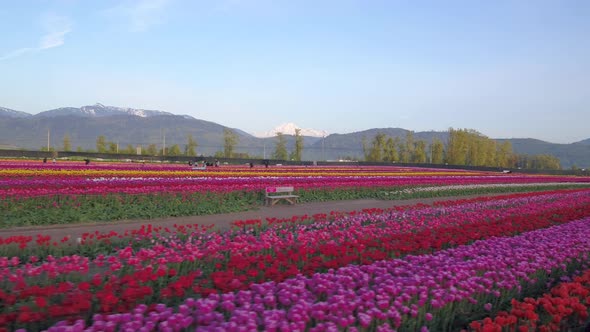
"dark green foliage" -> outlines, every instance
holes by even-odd
[[[60,224],[64,224],[131,219],[149,219],[169,217],[216,214],[243,211],[262,206],[264,194],[260,192],[233,192],[231,193],[184,193],[129,195],[121,194],[77,196],[54,196],[25,199],[11,199],[0,201],[0,228]],[[381,188],[377,187],[363,188],[340,188],[336,189],[322,188],[296,191],[300,202],[328,201],[361,199],[388,199],[392,200],[469,195],[477,194],[523,192],[582,187],[579,185],[541,185],[534,187],[504,187],[408,192],[403,192],[410,187]]]

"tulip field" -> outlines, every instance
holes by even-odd
[[[3,228],[99,220],[206,214],[255,208],[261,204],[264,189],[269,186],[294,186],[302,202],[364,198],[396,199],[438,197],[433,203],[404,204],[389,208],[297,215],[287,218],[232,220],[231,227],[220,229],[196,224],[165,226],[147,220],[141,227],[105,232],[88,231],[77,239],[50,237],[41,228],[36,236],[0,235],[0,331],[479,331],[583,331],[590,314],[590,178],[392,167],[320,166],[259,167],[229,166],[196,171],[185,165],[110,163],[86,165],[69,161],[52,164],[18,160],[0,162],[0,199]]]
[[[485,172],[397,167],[318,166],[314,167],[290,166],[255,167],[235,166],[211,167],[206,170],[193,170],[187,165],[169,164],[117,163],[93,163],[87,166],[82,162],[61,161],[55,164],[36,161],[0,160],[0,227],[27,226],[130,219],[150,219],[166,217],[198,215],[242,211],[256,208],[263,203],[264,189],[270,186],[294,186],[300,202],[369,198],[396,199],[540,190],[590,185],[590,179],[585,177],[505,174],[497,172]]]

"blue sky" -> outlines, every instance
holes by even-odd
[[[416,131],[471,127],[493,138],[531,137],[561,144],[590,138],[590,1],[515,0],[511,1],[388,1],[368,0],[313,1],[229,0],[210,1],[152,0],[123,1],[41,0],[6,0],[0,8],[0,106],[33,113],[64,106],[83,106],[98,102],[108,105],[163,110],[211,121],[250,132],[267,131],[281,123],[293,122],[302,127],[344,133],[379,127],[400,127]]]

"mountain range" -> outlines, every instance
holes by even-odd
[[[95,117],[105,117],[119,115],[130,115],[144,118],[149,117],[167,115],[175,116],[171,113],[162,111],[126,108],[111,106],[107,106],[97,103],[93,105],[78,107],[64,107],[41,112],[35,115],[6,108],[0,107],[0,117],[5,116],[18,118],[41,117],[48,118],[60,116]],[[182,117],[194,119],[193,117],[186,115]]]
[[[223,132],[227,127],[216,123],[195,118],[188,115],[178,115],[162,111],[106,106],[98,103],[90,106],[74,107],[64,107],[41,112],[35,115],[6,108],[0,107],[0,148],[39,149],[48,145],[61,148],[64,136],[69,136],[73,149],[96,149],[96,138],[102,135],[109,141],[117,143],[121,149],[129,145],[133,146],[155,144],[160,148],[164,145],[169,146],[176,144],[182,147],[186,144],[188,135],[192,135],[198,142],[197,154],[212,155],[217,151],[223,151]],[[362,145],[363,137],[369,141],[380,132],[392,137],[404,138],[410,130],[399,128],[375,128],[357,132],[342,134],[328,134],[322,131],[301,128],[304,141],[303,160],[330,160],[346,158],[362,158],[363,152]],[[556,144],[530,138],[513,138],[508,140],[512,144],[514,152],[521,154],[550,154],[560,158],[562,167],[568,168],[574,165],[584,168],[590,168],[590,138],[570,144]],[[237,134],[239,141],[236,147],[236,151],[263,158],[270,158],[275,148],[276,132],[283,132],[287,141],[287,148],[291,151],[294,146],[294,129],[298,127],[291,123],[278,126],[270,131],[253,135],[236,128],[230,128]],[[415,139],[430,142],[436,137],[446,143],[448,136],[447,132],[426,131],[413,133]],[[501,143],[507,139],[495,139]]]

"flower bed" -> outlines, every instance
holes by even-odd
[[[395,329],[411,331],[447,331],[459,329],[472,316],[478,316],[486,304],[498,305],[513,298],[517,294],[535,293],[550,278],[558,278],[576,269],[587,268],[590,251],[590,218],[577,221],[529,232],[513,237],[494,238],[478,241],[470,245],[441,251],[437,253],[376,262],[368,265],[352,265],[307,277],[302,275],[279,282],[269,282],[251,285],[248,289],[234,293],[214,294],[202,299],[187,299],[176,309],[160,304],[152,307],[141,305],[126,314],[106,315],[94,315],[88,331],[135,330],[169,329],[173,331],[189,328],[199,331],[230,330],[296,330],[323,331],[345,329],[356,330],[363,329],[389,331]],[[67,331],[69,324],[64,322],[56,325],[51,331]],[[78,329],[86,328],[85,321],[79,320],[74,325]]]
[[[4,257],[0,259],[1,298],[5,305],[0,320],[12,328],[47,322],[65,317],[90,317],[95,313],[126,312],[139,304],[162,303],[174,306],[187,296],[206,297],[210,294],[252,289],[253,285],[267,281],[279,282],[340,268],[349,264],[370,265],[379,260],[418,254],[437,255],[435,251],[497,236],[509,236],[570,221],[590,215],[590,190],[519,194],[498,198],[484,198],[438,203],[431,207],[422,205],[385,210],[379,210],[278,220],[237,222],[238,229],[222,232],[212,232],[192,227],[176,228],[176,234],[154,234],[153,229],[131,232],[126,244],[113,245],[108,252],[86,255]],[[90,234],[81,241],[98,243],[102,249],[105,242],[97,242]],[[49,242],[41,236],[41,244]]]
[[[555,331],[566,331],[573,330],[586,331],[590,324],[588,320],[590,309],[590,270],[586,270],[581,276],[575,276],[571,282],[562,282],[552,288],[549,292],[538,298],[526,298],[522,301],[512,299],[510,311],[499,311],[494,318],[487,317],[479,321],[475,321],[470,324],[471,329],[478,332],[485,331],[521,330]],[[570,280],[570,277],[563,277],[562,280]]]
[[[264,188],[271,186],[294,186],[301,202],[368,198],[397,199],[504,192],[514,192],[590,186],[590,178],[574,177],[536,176],[475,172],[392,167],[296,167],[250,168],[239,166],[213,168],[205,172],[192,171],[183,165],[123,164],[106,163],[88,166],[79,163],[67,162],[46,165],[39,162],[0,162],[0,227],[7,227],[132,219],[148,219],[162,217],[196,215],[243,211],[262,205]]]

